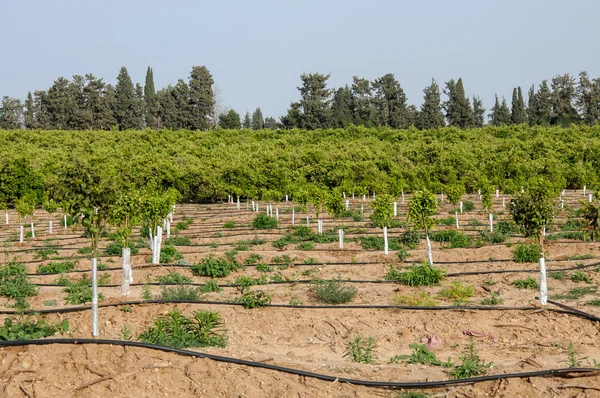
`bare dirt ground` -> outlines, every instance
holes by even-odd
[[[394,308],[267,308],[249,309],[227,304],[241,295],[235,286],[225,286],[221,292],[203,294],[202,300],[221,301],[223,305],[166,303],[124,306],[117,303],[140,299],[144,283],[156,282],[156,277],[175,271],[192,278],[195,283],[206,283],[210,278],[194,277],[187,267],[162,266],[143,268],[151,250],[142,247],[139,254],[132,257],[136,285],[127,299],[120,296],[120,286],[99,287],[107,302],[116,305],[100,308],[100,339],[121,339],[125,325],[135,337],[152,324],[154,319],[176,309],[187,315],[202,309],[220,312],[229,336],[226,348],[206,348],[198,351],[347,378],[395,382],[451,379],[447,368],[387,362],[395,355],[410,355],[409,345],[434,334],[441,339],[441,346],[434,351],[438,359],[458,362],[474,331],[477,350],[482,359],[493,364],[486,374],[504,374],[566,367],[571,343],[584,368],[600,360],[599,324],[585,319],[540,308],[529,310],[409,310]],[[273,304],[318,305],[309,283],[312,278],[349,280],[359,291],[351,305],[392,305],[398,297],[426,292],[441,305],[451,306],[453,302],[437,297],[441,290],[458,281],[475,289],[467,305],[478,305],[491,291],[500,293],[506,307],[537,307],[537,290],[518,289],[511,282],[531,276],[538,279],[537,263],[518,264],[511,261],[513,247],[502,244],[463,249],[448,249],[434,242],[434,262],[448,273],[502,270],[518,270],[513,273],[462,275],[446,278],[438,287],[410,287],[382,281],[391,266],[409,267],[410,263],[400,263],[394,252],[387,256],[377,251],[364,251],[357,242],[347,242],[341,251],[336,243],[318,244],[311,250],[298,250],[294,244],[277,251],[270,243],[284,235],[291,222],[290,202],[280,207],[280,229],[271,231],[255,231],[248,228],[255,214],[228,204],[178,206],[173,226],[184,217],[194,218],[190,228],[171,235],[189,237],[194,245],[176,247],[190,265],[211,254],[221,256],[239,241],[260,238],[268,241],[236,254],[242,263],[251,254],[261,254],[264,263],[287,254],[297,266],[273,267],[267,278],[277,275],[291,283],[252,286],[271,295]],[[400,391],[321,381],[280,372],[183,356],[141,348],[89,345],[54,345],[0,348],[0,396],[15,397],[109,396],[138,397],[173,396],[226,397],[402,396]],[[549,278],[550,298],[559,297],[561,302],[600,317],[600,308],[588,304],[600,298],[595,289],[600,281],[595,265],[600,255],[599,243],[562,240],[547,243],[548,271],[579,266],[589,280],[573,282],[568,271],[562,280]],[[552,377],[511,379],[427,390],[430,396],[465,397],[600,397],[600,375],[568,379]],[[54,261],[36,258],[45,246],[60,246],[57,256],[78,261],[78,270],[89,270],[89,262],[80,251],[90,243],[78,232],[58,227],[60,216],[53,215],[55,234],[47,234],[47,214],[36,215],[37,236],[21,245],[13,241],[19,227],[13,224],[0,228],[0,237],[7,261],[14,258],[26,264],[33,283],[53,284],[58,275],[36,275],[37,266]],[[76,312],[42,315],[49,321],[69,319],[71,329],[62,337],[91,338],[90,310]],[[356,336],[373,337],[377,343],[373,364],[354,363],[345,356],[347,344]],[[61,286],[43,286],[30,302],[33,310],[67,308]],[[475,212],[460,215],[461,225],[472,236],[487,228],[487,215]],[[325,230],[340,224],[359,229],[357,234],[380,234],[380,230],[368,227],[366,218],[361,222],[325,220]],[[263,274],[254,267],[248,267],[218,281],[222,285],[232,284],[237,276],[245,275],[257,278]],[[426,259],[426,247],[423,241],[417,249],[409,251],[408,259],[417,262]],[[120,257],[100,257],[99,262],[111,268],[120,267]],[[110,284],[120,284],[120,269],[101,272],[110,275]],[[449,217],[451,205],[443,204],[439,218]],[[496,199],[498,218],[510,217]],[[584,294],[563,298],[572,289],[587,289]],[[149,285],[152,296],[159,297],[162,287]],[[569,203],[574,207],[580,198],[569,192]],[[236,221],[237,228],[222,228],[225,221]],[[509,243],[525,242],[523,237],[511,237]],[[477,217],[484,226],[468,226]],[[403,229],[391,229],[390,237],[397,236]],[[306,220],[297,212],[296,223]],[[350,205],[360,210],[360,200]],[[583,255],[597,258],[572,259]],[[9,302],[0,297],[0,306]],[[0,324],[8,316],[0,314]],[[566,222],[564,213],[558,223]],[[454,226],[438,226],[449,230]],[[81,273],[67,276],[79,278]]]

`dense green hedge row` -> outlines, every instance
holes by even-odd
[[[233,193],[254,198],[293,195],[295,190],[308,184],[336,187],[359,194],[370,192],[399,194],[402,189],[409,191],[425,186],[439,193],[446,184],[463,183],[469,193],[483,184],[490,184],[509,194],[526,185],[529,178],[538,175],[544,176],[561,188],[593,187],[600,179],[600,127],[573,126],[568,129],[533,127],[522,125],[465,130],[450,128],[420,131],[416,130],[368,129],[357,127],[333,130],[241,131],[149,131],[0,131],[0,201],[11,201],[32,190],[40,197],[55,184],[56,176],[64,165],[76,159],[88,162],[105,173],[119,175],[123,184],[142,187],[152,183],[164,188],[173,187],[180,191],[185,200],[213,199]]]

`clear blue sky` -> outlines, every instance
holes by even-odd
[[[513,86],[521,85],[525,94],[530,84],[564,73],[576,74],[586,69],[592,77],[600,77],[600,0],[439,0],[435,1],[365,0],[231,0],[209,1],[108,0],[98,1],[68,0],[20,0],[3,2],[0,11],[0,25],[3,30],[0,95],[25,98],[27,91],[48,88],[57,77],[91,73],[114,84],[120,67],[125,65],[134,80],[143,83],[147,65],[153,68],[157,88],[176,83],[179,78],[187,79],[192,65],[206,65],[213,75],[225,102],[241,114],[260,106],[264,115],[278,117],[285,113],[290,102],[298,99],[299,75],[304,72],[331,73],[330,87],[350,83],[353,75],[373,79],[393,72],[407,94],[409,103],[421,104],[423,89],[433,77],[442,85],[447,79],[462,77],[468,95],[479,94],[488,110],[493,104],[494,92],[510,100]]]

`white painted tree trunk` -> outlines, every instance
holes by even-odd
[[[592,200],[592,196],[594,195],[591,194],[587,195],[589,196],[588,200],[591,204]]]
[[[459,204],[460,213],[462,214],[463,212],[463,204],[462,200]]]
[[[168,216],[170,224],[171,223],[173,223],[173,212],[170,212]],[[175,206],[173,206],[173,211],[175,208]]]
[[[256,202],[252,201],[252,211],[255,211],[255,203]]]
[[[565,204],[564,200],[561,200],[561,209],[564,209],[564,202]]]
[[[352,198],[354,201],[355,196],[354,192],[352,192]]]
[[[8,213],[5,213],[5,224],[8,225],[9,223],[9,217]]]
[[[338,231],[339,237],[339,245],[340,249],[343,249],[344,247],[344,233],[343,229],[340,228]]]
[[[292,209],[292,222],[291,222],[293,226],[295,223],[295,209]]]
[[[259,213],[259,206],[258,201],[255,205],[255,212],[258,213]]]
[[[502,200],[502,207],[505,208],[505,197],[503,197]]]
[[[491,212],[489,215],[489,222],[490,232],[493,232],[493,215]]]
[[[167,219],[166,226],[166,238],[169,239],[171,234],[171,222],[168,220]]]
[[[286,193],[285,197],[285,201],[288,202],[288,196]]]
[[[366,194],[364,194],[363,197],[363,201],[366,201]]]
[[[343,197],[345,200],[346,196],[346,194],[344,191],[343,193]]]
[[[442,191],[441,196],[441,201],[443,204],[444,200],[444,195]]]
[[[539,297],[540,301],[540,304],[544,306],[547,305],[548,293],[547,289],[546,268],[545,263],[545,259],[544,257],[540,257],[539,261],[540,265],[540,293]]]
[[[403,190],[402,191],[402,203],[404,206],[405,202],[405,196]]]
[[[430,264],[433,265],[433,261],[432,254],[431,243],[428,234],[426,236],[427,247],[428,249],[428,259]]]
[[[34,223],[32,222],[30,223],[32,238],[35,238]]]
[[[364,204],[361,204],[361,214],[364,214]]]
[[[584,184],[583,190],[583,194],[585,197],[587,189],[587,188]]]
[[[497,188],[496,193],[496,198],[499,198],[499,191]]]
[[[455,212],[456,226],[457,229],[459,229],[459,223],[458,212]]]
[[[23,243],[24,235],[24,228],[22,224],[20,227],[19,243]]]
[[[398,207],[397,202],[395,202],[393,203],[394,207],[394,216],[397,217],[398,213],[397,209]]]
[[[122,296],[130,296],[130,285],[133,281],[133,277],[132,272],[130,258],[130,249],[126,247],[122,247],[122,281],[121,292]]]
[[[150,229],[149,232],[149,240],[150,244],[149,246],[153,253],[154,253],[154,239],[152,229]]]
[[[387,255],[388,255],[388,240],[387,227],[383,227],[384,246],[384,254]]]
[[[240,199],[238,195],[237,200],[237,210],[240,210],[241,206],[240,205]]]
[[[67,217],[65,214],[63,217],[63,222],[64,228],[66,231],[67,225]]]
[[[349,209],[349,200],[346,200],[345,203],[345,208],[347,212]]]
[[[323,223],[322,219],[318,219],[318,233],[322,235],[323,229],[322,227]]]
[[[49,234],[52,234],[53,232],[53,230],[52,225],[53,227],[52,222],[50,219],[49,224]]]
[[[276,210],[276,220],[279,220],[279,212],[277,207]]]
[[[97,337],[99,335],[98,318],[98,294],[97,271],[97,261],[96,257],[91,259],[92,265],[92,333],[93,337]]]
[[[310,225],[309,222],[309,216],[306,216],[306,225],[309,226]]]

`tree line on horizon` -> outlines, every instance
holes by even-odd
[[[559,75],[536,86],[530,85],[526,104],[521,87],[514,87],[510,107],[505,97],[500,100],[496,94],[494,105],[487,114],[482,99],[475,95],[470,98],[466,95],[462,78],[448,80],[442,89],[434,79],[425,89],[421,106],[410,105],[399,81],[390,73],[372,81],[354,76],[351,85],[330,89],[327,85],[330,75],[318,73],[301,74],[300,100],[291,104],[286,114],[277,121],[272,117],[264,117],[260,108],[241,117],[239,113],[222,105],[211,74],[205,66],[193,66],[187,82],[182,79],[157,91],[154,85],[153,69],[148,66],[144,86],[131,80],[126,67],[121,67],[115,87],[90,74],[73,76],[71,80],[59,76],[47,90],[29,92],[25,100],[4,96],[0,105],[0,129],[78,130],[143,129],[177,129],[206,130],[218,128],[229,129],[308,129],[341,128],[352,125],[371,127],[385,126],[397,129],[409,128],[426,129],[450,126],[464,129],[482,127],[487,124],[495,126],[524,124],[545,126],[579,124],[593,125],[600,122],[600,78],[591,78],[585,70],[576,78],[568,74]]]

